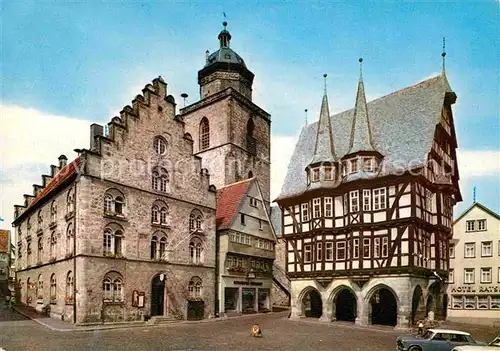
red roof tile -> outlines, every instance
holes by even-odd
[[[248,179],[243,181],[231,184],[223,188],[220,188],[217,192],[216,224],[217,229],[228,229],[231,223],[233,218],[236,214],[242,199],[246,194],[252,179]]]
[[[55,176],[31,203],[28,208],[32,207],[41,199],[47,195],[65,181],[80,171],[81,162],[81,158],[79,155],[75,160],[68,164],[58,172]]]
[[[8,240],[9,232],[10,231],[4,230],[0,230],[0,253],[6,253],[9,251],[8,248],[9,238]]]

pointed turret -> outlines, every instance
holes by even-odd
[[[349,148],[348,154],[350,154],[362,151],[375,151],[373,145],[367,106],[361,66],[363,61],[361,57],[359,60],[360,64],[360,77],[359,79],[357,93],[355,106],[352,123]]]
[[[330,181],[335,181],[338,173],[338,161],[335,153],[329,109],[328,99],[326,89],[326,74],[324,74],[325,82],[325,87],[317,129],[314,153],[312,158],[306,169],[308,176],[308,184],[316,182]]]
[[[342,158],[342,174],[344,177],[350,174],[361,172],[376,172],[380,163],[383,155],[374,147],[373,143],[369,117],[362,74],[362,65],[363,59],[360,57],[360,74],[357,91],[355,106],[352,119],[349,148],[347,153]]]
[[[324,75],[325,81],[325,90],[323,95],[321,108],[317,131],[314,153],[313,157],[310,163],[312,165],[324,162],[336,162],[337,160],[335,153],[334,146],[331,124],[329,109],[328,99],[326,89],[326,74]]]

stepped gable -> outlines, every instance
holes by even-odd
[[[384,156],[383,166],[378,176],[383,176],[400,172],[402,167],[406,170],[423,166],[432,147],[435,128],[440,121],[442,108],[445,100],[452,91],[444,73],[437,76],[372,101],[367,104],[367,109],[369,113],[373,147]],[[293,154],[289,163],[287,173],[280,194],[276,201],[301,194],[307,190],[307,179],[304,170],[314,154],[316,136],[318,127],[317,122],[306,126],[302,129]],[[338,157],[346,155],[349,150],[354,108],[331,116],[332,131],[335,142],[335,150]]]
[[[251,183],[254,178],[251,178],[246,180],[231,184],[217,190],[217,196],[216,223],[217,230],[228,229],[230,226],[235,215],[237,214],[241,201],[247,193]]]
[[[33,195],[24,194],[24,198],[25,200],[24,205],[15,205],[15,219],[14,224],[20,221],[22,215],[46,198],[56,190],[70,181],[74,179],[76,175],[80,172],[82,165],[82,160],[80,155],[77,158],[67,165],[61,163],[59,169],[55,174],[53,173],[57,167],[51,165],[51,170],[52,172],[50,177],[46,175],[42,175],[43,186],[35,184],[33,186]],[[47,183],[46,182],[48,178],[52,179]],[[64,161],[66,158],[64,155]],[[62,155],[59,159],[61,160]]]
[[[131,124],[131,120],[139,119],[145,113],[145,109],[151,108],[153,102],[157,102],[160,98],[171,104],[175,117],[175,98],[171,95],[166,95],[167,89],[167,85],[160,75],[158,78],[153,79],[152,83],[147,83],[142,90],[142,94],[138,94],[132,101],[132,106],[126,105],[120,112],[120,116],[114,116],[107,125],[108,129],[107,135],[105,135],[103,126],[96,124],[91,124],[90,139],[90,150],[81,150],[100,154],[102,149],[102,143],[111,143],[115,141],[118,130],[128,131]],[[181,117],[177,116],[173,119],[183,124]]]

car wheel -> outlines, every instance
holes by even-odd
[[[422,351],[422,348],[418,346],[412,346],[407,350],[410,351]]]

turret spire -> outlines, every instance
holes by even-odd
[[[227,22],[227,21],[222,22],[224,29],[219,33],[218,38],[220,42],[220,47],[222,48],[227,47],[228,49],[230,45],[231,35],[227,29],[226,28],[228,23]]]
[[[368,114],[366,99],[362,74],[362,65],[363,59],[359,58],[360,68],[360,75],[357,92],[355,107],[353,116],[351,133],[350,144],[348,154],[355,153],[361,151],[375,151],[372,142],[372,138]]]
[[[326,82],[327,74],[324,74],[324,93],[322,101],[316,139],[314,154],[311,164],[314,164],[324,162],[335,162],[336,160],[331,124],[327,94],[326,89]]]

